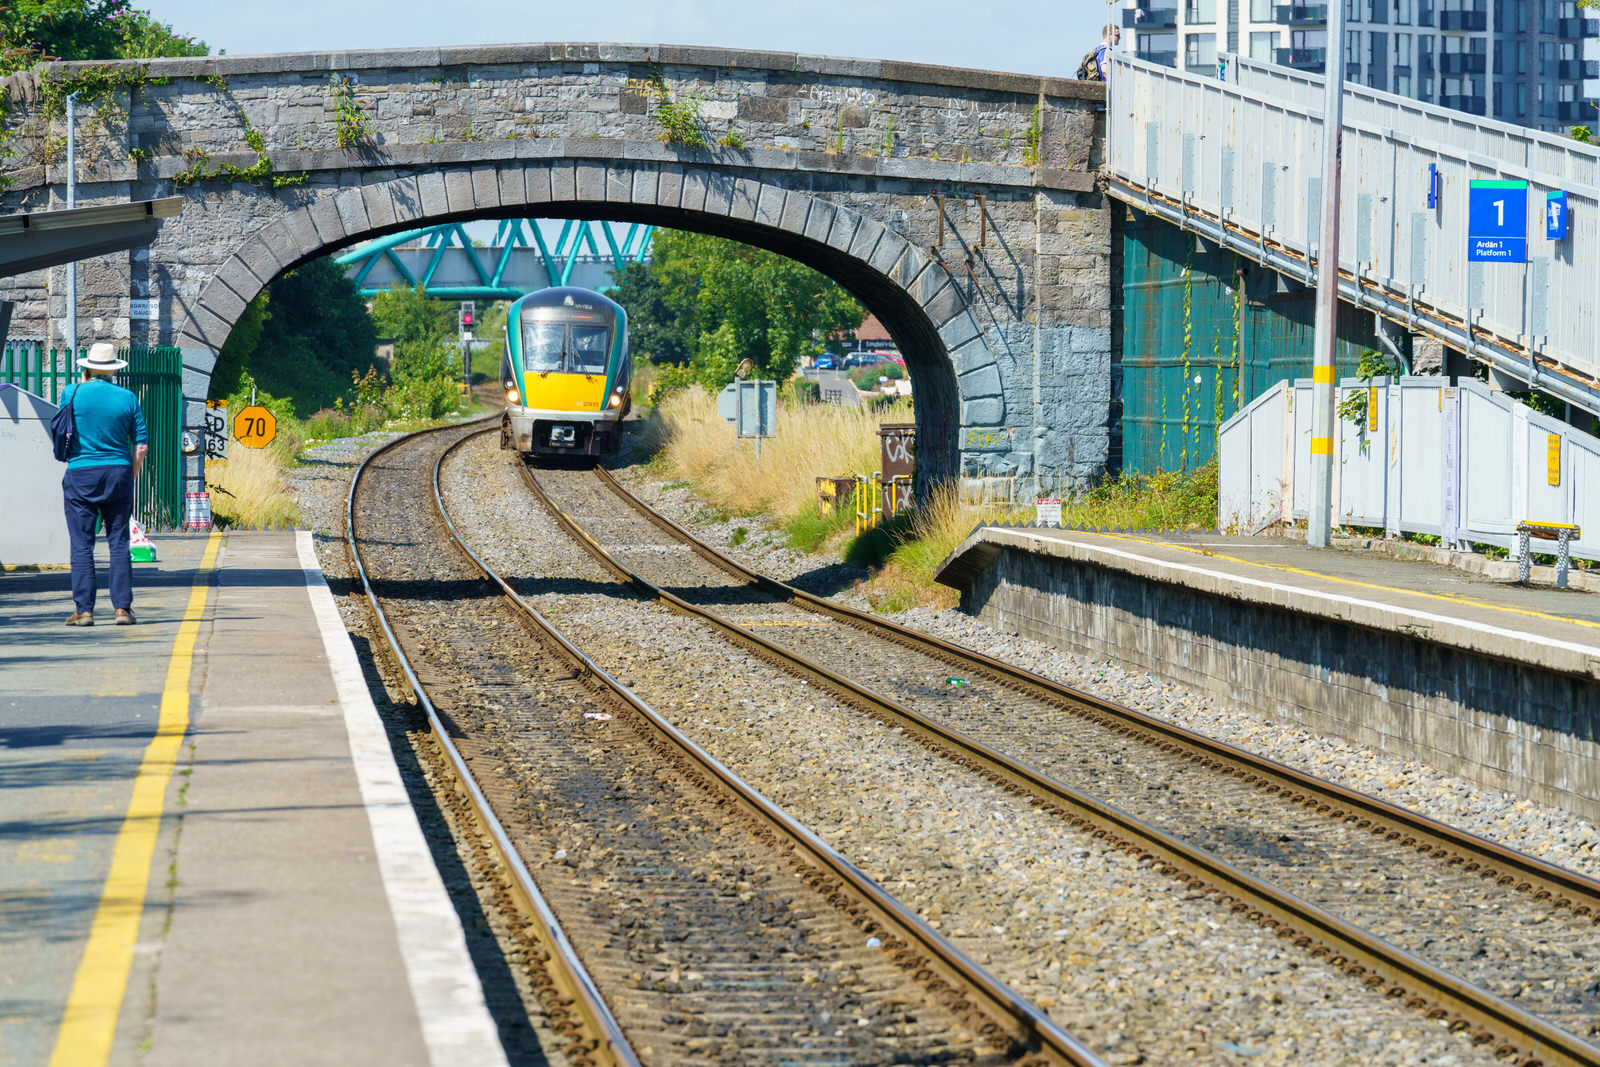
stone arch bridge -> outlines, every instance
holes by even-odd
[[[186,422],[198,427],[216,353],[247,303],[276,275],[308,260],[382,234],[439,222],[517,215],[635,221],[718,234],[788,255],[840,281],[880,317],[905,355],[915,394],[924,477],[1020,481],[1022,490],[1080,485],[1105,467],[1111,433],[1112,333],[1110,205],[1095,181],[1103,146],[1103,87],[1092,83],[900,63],[661,46],[547,44],[177,59],[99,66],[59,64],[12,78],[5,212],[64,204],[64,93],[78,87],[79,204],[184,194],[188,202],[149,247],[80,264],[80,338],[181,345],[185,353]],[[15,300],[14,334],[63,338],[64,268],[0,280],[0,299]],[[204,481],[198,457],[184,473],[191,486]],[[704,144],[671,138],[692,126]]]

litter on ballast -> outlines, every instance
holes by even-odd
[[[964,679],[958,677],[950,676],[945,679],[946,684],[955,687],[965,686],[969,683]]]
[[[866,947],[873,948],[881,947],[882,942],[880,938],[875,936],[867,938]]]
[[[584,718],[602,721],[610,720],[613,716],[609,713],[601,711],[592,711],[584,713]]]

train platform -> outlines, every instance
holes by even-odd
[[[353,648],[316,562],[310,533],[283,531],[158,536],[159,563],[135,565],[135,627],[113,627],[102,581],[96,627],[68,629],[69,577],[64,569],[0,573],[0,929],[0,1064],[505,1063],[505,1059],[462,928],[414,812]]]
[[[987,526],[978,528],[943,562],[937,579],[962,591],[963,608],[1002,630],[1149,675],[1151,681],[1182,686],[1278,723],[1423,763],[1474,783],[1600,820],[1600,716],[1593,697],[1600,670],[1600,594],[1505,582],[1435,563],[1350,547],[1316,550],[1287,539],[1196,533],[1159,535]]]
[[[1586,674],[1600,673],[1600,594],[1504,581],[1431,562],[1348,546],[1322,550],[1285,538],[1208,533],[1100,533],[1032,527],[979,527],[943,564],[937,580],[960,589],[970,584],[1004,547],[1074,560],[1225,597],[1429,639],[1473,651],[1502,656],[1513,655],[1528,663]]]

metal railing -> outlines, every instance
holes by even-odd
[[[1600,412],[1600,147],[1352,85],[1345,88],[1341,220],[1340,296],[1589,411]],[[1109,78],[1107,170],[1113,196],[1256,260],[1300,283],[1314,284],[1321,198],[1322,76],[1229,56],[1226,80],[1196,76],[1115,53]],[[1466,262],[1469,181],[1479,179],[1528,182],[1528,263]],[[1569,236],[1557,242],[1543,240],[1545,193],[1567,193]],[[1430,206],[1429,173],[1438,175]]]
[[[177,348],[136,346],[117,349],[118,358],[129,360],[129,366],[115,376],[115,381],[135,393],[144,416],[148,435],[148,455],[135,488],[135,516],[149,529],[170,529],[181,525],[182,488],[181,483],[183,412],[181,351]],[[58,405],[67,386],[81,379],[73,353],[67,348],[48,348],[37,342],[8,343],[0,354],[0,380],[31,392]]]
[[[899,476],[885,479],[880,471],[874,471],[872,475],[856,475],[853,499],[856,523],[855,528],[858,537],[909,508],[913,500],[912,476]]]

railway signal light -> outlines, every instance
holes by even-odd
[[[460,326],[463,331],[470,331],[474,323],[474,304],[470,301],[463,301],[460,306]]]

